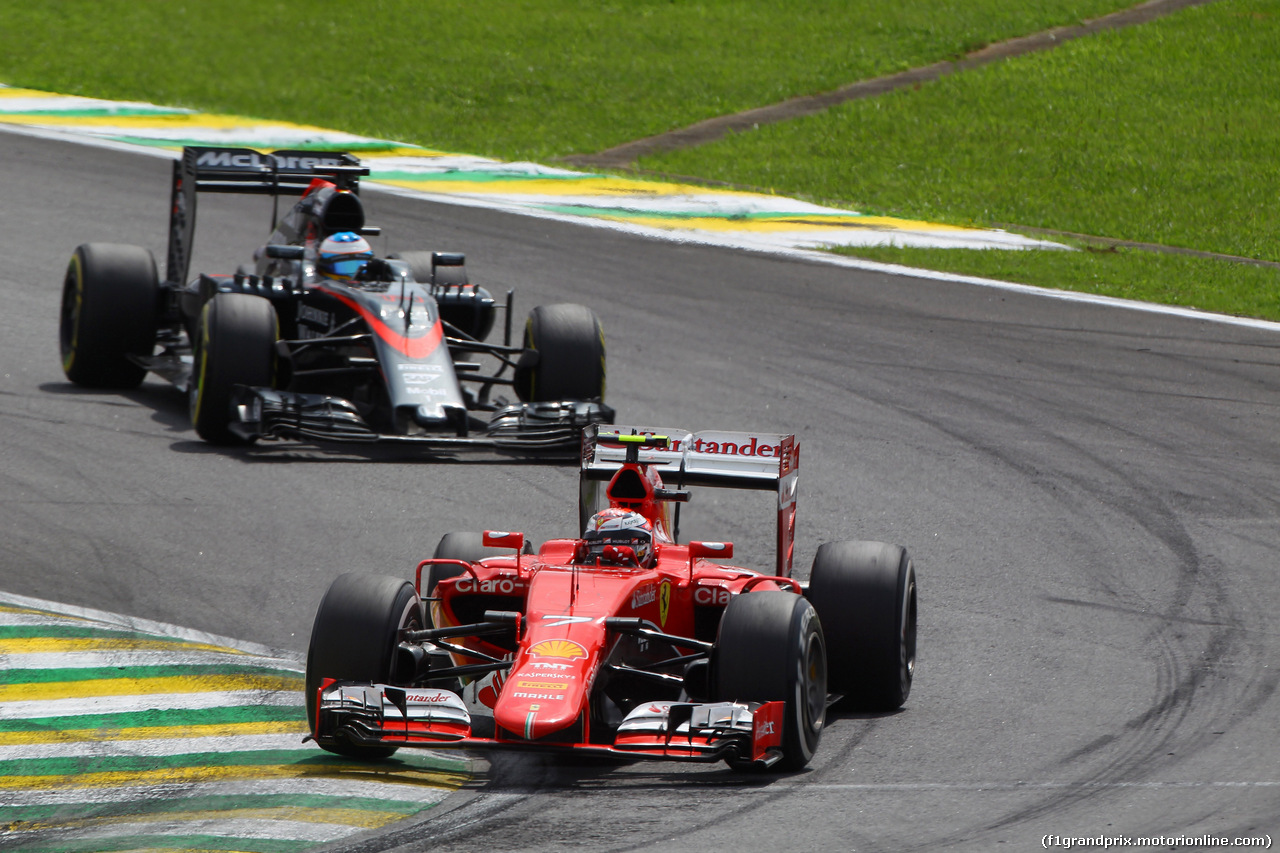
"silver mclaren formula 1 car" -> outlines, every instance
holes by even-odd
[[[546,304],[530,311],[519,342],[512,341],[512,294],[501,305],[488,290],[469,281],[463,254],[415,250],[376,258],[366,240],[381,230],[367,224],[358,181],[369,171],[347,153],[188,147],[174,164],[167,264],[163,280],[150,250],[130,245],[87,243],[75,249],[64,280],[59,342],[65,375],[75,384],[98,388],[132,388],[153,372],[188,394],[196,433],[213,444],[241,444],[261,439],[412,443],[435,449],[490,448],[527,455],[576,455],[584,426],[613,421],[613,410],[605,404],[605,348],[602,327],[592,310],[577,304]],[[268,194],[275,200],[270,238],[236,272],[189,274],[198,198],[203,192]],[[487,341],[500,314],[505,322],[501,344]],[[279,217],[280,196],[300,198]]]

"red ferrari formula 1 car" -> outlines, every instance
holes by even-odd
[[[401,747],[542,749],[641,759],[725,760],[732,767],[802,768],[815,753],[831,703],[884,712],[901,707],[911,688],[916,653],[916,586],[913,564],[903,547],[877,542],[840,540],[819,547],[807,586],[790,578],[799,456],[795,436],[592,425],[583,434],[579,537],[549,540],[535,553],[521,532],[450,533],[418,567],[415,581],[350,573],[336,579],[318,606],[305,671],[311,737],[324,749],[351,757],[383,758]],[[678,542],[679,509],[699,485],[772,490],[777,494],[777,548],[771,572],[729,565],[734,546],[728,542]]]

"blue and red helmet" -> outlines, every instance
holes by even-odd
[[[373,253],[367,241],[356,233],[347,231],[335,233],[324,240],[320,245],[317,267],[320,274],[341,281],[352,281],[361,267],[373,258]]]

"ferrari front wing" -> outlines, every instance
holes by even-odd
[[[405,688],[386,685],[343,682],[327,679],[320,685],[314,725],[315,739],[322,744],[341,742],[363,746],[495,749],[545,749],[640,759],[667,759],[697,761],[725,760],[769,766],[781,758],[784,701],[696,703],[661,701],[641,704],[625,716],[611,744],[531,741],[498,731],[492,738],[473,735],[473,720],[464,700],[452,691],[435,688]]]

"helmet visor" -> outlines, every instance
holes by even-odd
[[[334,259],[322,259],[320,266],[322,271],[333,276],[347,279],[354,278],[357,273],[367,262],[367,257],[346,257]]]

